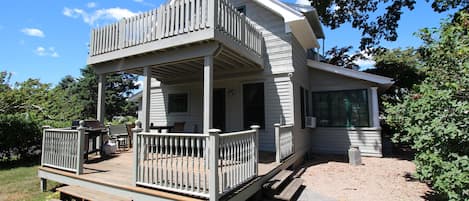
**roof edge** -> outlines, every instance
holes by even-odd
[[[381,87],[388,88],[394,84],[394,82],[392,78],[387,77],[359,71],[354,70],[341,67],[334,65],[329,64],[308,59],[307,61],[307,65],[311,68],[319,70],[336,74],[344,76],[355,79],[358,79],[374,83],[381,85]]]

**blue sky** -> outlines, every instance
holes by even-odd
[[[0,71],[5,71],[13,73],[11,83],[20,82],[30,78],[39,78],[43,82],[57,84],[65,75],[80,76],[80,68],[85,67],[87,56],[87,45],[91,28],[108,23],[133,14],[151,9],[161,4],[162,0],[124,0],[102,1],[65,1],[43,0],[39,1],[23,0],[5,1],[0,9],[0,39],[2,44],[0,58]],[[439,25],[441,19],[446,17],[448,13],[437,14],[432,11],[430,5],[423,0],[419,0],[414,11],[410,12],[405,9],[398,31],[399,37],[396,42],[382,42],[384,46],[389,48],[417,46],[422,42],[412,35],[415,32],[424,27],[435,27]],[[343,27],[332,31],[325,27],[326,39],[326,50],[334,46],[341,46],[352,45],[358,48],[360,36],[360,32],[352,29],[348,24]],[[297,0],[287,0],[292,3]],[[364,61],[363,65],[370,65]]]

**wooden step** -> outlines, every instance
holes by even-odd
[[[290,177],[293,172],[294,171],[286,170],[282,170],[269,180],[264,186],[264,188],[269,188],[273,190],[275,190],[277,189]]]
[[[282,200],[283,200],[287,201],[292,200],[293,197],[299,189],[303,183],[303,179],[297,178],[295,179],[293,179],[291,183],[278,195],[273,196],[277,199]]]
[[[306,168],[304,167],[302,168],[298,169],[300,170],[295,171],[295,176],[294,174],[293,178],[299,178],[303,175],[306,170]]]
[[[61,199],[63,194],[71,196],[85,200],[94,201],[132,201],[132,199],[126,198],[105,193],[95,190],[78,186],[66,186],[55,189],[61,193]]]

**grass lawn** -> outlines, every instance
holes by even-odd
[[[58,198],[58,194],[54,194],[51,190],[59,184],[48,180],[48,192],[44,192],[44,193],[40,191],[40,180],[37,176],[37,169],[39,166],[35,163],[29,162],[29,164],[20,162],[21,164],[15,163],[9,164],[5,164],[0,161],[0,201],[40,201],[47,200],[51,198]]]

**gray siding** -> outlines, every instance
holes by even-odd
[[[243,130],[243,119],[242,88],[243,84],[264,82],[265,110],[265,128],[260,131],[259,141],[261,150],[271,151],[275,151],[274,132],[273,124],[281,121],[287,123],[293,123],[293,109],[292,86],[289,76],[266,76],[261,74],[245,77],[241,77],[220,81],[215,81],[214,88],[224,88],[226,91],[226,132]],[[201,133],[202,127],[202,114],[203,108],[202,99],[203,95],[202,88],[202,83],[192,83],[184,85],[172,86],[163,85],[153,88],[151,94],[150,121],[156,125],[171,125],[175,122],[186,122],[185,127],[185,132],[194,132],[194,127],[198,127],[197,131]],[[189,94],[189,108],[187,113],[167,113],[168,94],[173,93],[179,93],[186,92]]]
[[[294,68],[295,71],[292,78],[293,81],[294,91],[295,125],[294,124],[295,147],[296,151],[304,153],[310,150],[311,144],[311,132],[310,128],[301,128],[302,119],[301,114],[301,92],[300,87],[302,87],[309,92],[310,85],[309,84],[310,77],[309,76],[308,69],[306,65],[306,53],[305,49],[301,46],[297,40],[294,35],[289,35],[291,39],[293,60]],[[309,95],[309,93],[305,93],[305,95]],[[306,110],[304,114],[306,115]]]
[[[264,37],[266,46],[267,66],[265,66],[265,70],[270,74],[275,74],[289,72],[293,72],[292,49],[290,41],[290,37],[286,33],[285,24],[283,18],[280,16],[250,0],[235,0],[231,1],[234,6],[246,6],[246,16],[255,24],[257,29],[261,31]]]
[[[382,153],[381,130],[374,128],[358,128],[354,129],[340,128],[316,128],[312,130],[312,151],[318,153],[347,154],[347,151],[351,145],[357,145],[362,153],[362,155],[369,156],[376,156],[381,157]]]
[[[312,91],[331,91],[336,90],[359,89],[364,89],[373,86],[373,84],[365,81],[349,78],[342,76],[322,71],[318,70],[310,69],[310,87]]]

